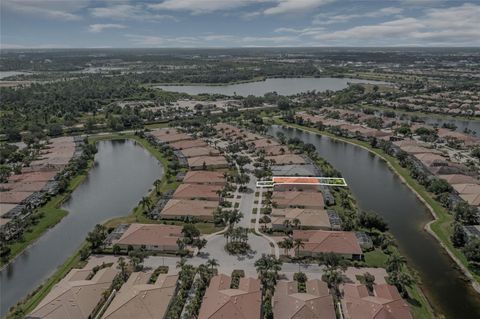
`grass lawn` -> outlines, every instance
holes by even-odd
[[[365,263],[366,263],[368,267],[374,267],[383,268],[385,267],[388,256],[382,250],[376,249],[371,251],[364,253]]]

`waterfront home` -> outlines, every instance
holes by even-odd
[[[206,142],[200,139],[193,139],[189,140],[184,140],[172,143],[169,144],[169,146],[176,150],[182,150],[195,147],[202,147],[207,146]]]
[[[92,313],[102,298],[105,291],[109,289],[113,280],[118,272],[114,264],[100,269],[96,271],[92,268],[87,267],[83,269],[73,269],[57,284],[52,289],[46,296],[27,317],[29,319],[58,319],[62,318],[77,319],[86,319],[91,318]]]
[[[183,184],[210,184],[223,186],[226,185],[226,180],[223,172],[215,171],[188,171],[185,175],[183,179]]]
[[[216,156],[220,154],[218,150],[208,146],[204,147],[194,147],[181,150],[181,152],[185,157],[189,158],[193,157],[206,156]]]
[[[300,208],[319,209],[323,209],[325,206],[323,197],[322,193],[318,192],[289,191],[285,192],[278,191],[274,191],[272,197],[273,206],[276,208],[293,208],[297,207]]]
[[[326,210],[322,208],[316,209],[294,208],[273,208],[271,215],[271,225],[274,230],[284,230],[286,226],[285,225],[286,220],[291,224],[293,224],[295,220],[299,220],[299,226],[303,229],[312,229],[331,230],[331,225],[329,217]]]
[[[396,287],[386,284],[373,285],[373,291],[369,291],[365,285],[357,284],[345,284],[343,287],[343,297],[341,302],[344,316],[345,319],[374,319],[378,318],[401,319],[411,319],[413,318],[408,305],[401,297]]]
[[[144,319],[165,318],[169,306],[175,293],[176,285],[178,279],[178,275],[160,274],[154,282],[150,282],[153,270],[143,272],[135,272],[131,274],[127,282],[121,288],[115,296],[103,315],[101,319]]]
[[[120,238],[112,240],[110,244],[119,246],[123,249],[127,249],[130,247],[137,249],[143,248],[150,251],[177,251],[178,249],[177,240],[183,238],[182,230],[181,226],[158,224],[147,224],[133,223],[126,228]]]
[[[298,292],[298,282],[294,281],[279,281],[276,286],[273,301],[273,311],[275,319],[316,319],[320,318],[325,319],[336,319],[334,302],[332,296],[326,283],[318,279],[308,280],[305,285],[306,292]]]
[[[362,249],[354,232],[338,231],[308,230],[293,230],[293,240],[300,239],[304,242],[304,247],[300,247],[297,253],[297,249],[293,252],[302,256],[318,256],[324,253],[334,253],[349,259],[360,259],[363,253]]]
[[[216,185],[189,184],[180,184],[177,188],[171,198],[178,199],[198,199],[205,200],[218,201],[220,198],[219,192],[222,190],[222,186]]]
[[[209,221],[213,221],[213,214],[215,210],[219,205],[218,201],[197,200],[183,199],[170,199],[163,208],[160,214],[160,218],[165,219],[178,219],[193,218],[201,220]]]
[[[212,278],[203,298],[203,300],[198,317],[198,319],[215,319],[219,318],[238,319],[260,319],[262,299],[261,285],[259,279],[249,278],[241,278],[237,288],[231,288],[232,278],[224,274],[220,274]]]
[[[188,166],[192,169],[216,169],[227,168],[229,165],[227,161],[224,156],[197,156],[199,157],[188,158]]]
[[[301,156],[296,154],[282,154],[284,155],[266,156],[265,159],[270,161],[275,165],[285,165],[300,164],[304,164],[306,163],[305,159]]]

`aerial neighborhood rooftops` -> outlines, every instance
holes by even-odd
[[[284,223],[288,220],[291,224],[296,218],[300,223],[300,227],[304,228],[315,229],[319,229],[330,230],[331,228],[329,217],[325,209],[315,209],[293,208],[282,208],[284,209],[272,208],[271,218],[272,228],[277,229],[282,229],[286,227]]]

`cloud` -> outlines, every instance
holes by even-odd
[[[123,29],[127,28],[127,26],[119,24],[91,24],[89,27],[89,32],[97,33],[101,32],[106,29]]]
[[[265,15],[281,14],[293,12],[304,11],[317,8],[323,5],[333,2],[333,0],[279,0],[277,5],[268,9],[264,10]]]
[[[81,16],[76,13],[89,5],[89,0],[62,1],[54,0],[44,0],[40,1],[34,0],[2,0],[2,4],[8,9],[27,14],[52,19],[65,20],[69,21],[74,20],[80,20]]]
[[[178,37],[166,36],[156,36],[133,34],[127,34],[125,35],[134,45],[142,47],[227,47],[272,46],[299,45],[300,43],[298,37],[294,36],[241,36],[226,34],[215,34],[191,36],[182,36]]]
[[[390,16],[399,14],[403,12],[403,8],[395,7],[387,7],[377,10],[363,13],[359,14],[349,14],[335,15],[331,16],[326,14],[319,14],[314,17],[313,24],[326,25],[338,23],[344,23],[349,21],[353,19],[364,18],[376,18]]]
[[[158,10],[185,11],[191,12],[195,14],[211,13],[217,11],[224,11],[234,9],[252,4],[268,1],[269,0],[166,0],[160,3],[152,4],[148,5],[148,7]]]
[[[480,5],[470,4],[464,4],[460,6],[445,8],[427,9],[424,14],[416,18],[408,17],[370,25],[356,26],[348,29],[331,32],[323,32],[313,37],[317,40],[341,42],[352,44],[361,43],[364,45],[371,45],[378,44],[382,45],[408,43],[416,43],[424,45],[466,45],[473,46],[480,45],[480,38],[478,35],[478,21],[480,21]]]
[[[115,5],[106,7],[99,7],[90,9],[91,15],[95,17],[101,18],[105,18],[117,20],[148,20],[153,21],[168,20],[177,21],[177,19],[170,15],[165,15],[153,14],[147,10],[147,8],[143,5],[117,4],[119,5]]]

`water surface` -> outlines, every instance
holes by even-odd
[[[257,96],[262,96],[266,93],[272,92],[276,92],[280,95],[293,95],[299,93],[316,90],[318,92],[323,92],[328,90],[337,91],[348,87],[348,83],[358,83],[387,84],[387,82],[365,80],[346,78],[269,78],[264,81],[251,82],[238,84],[224,85],[171,85],[154,86],[157,88],[168,91],[180,92],[194,95],[204,93],[215,94],[219,94],[231,96],[235,95],[244,96],[252,95]]]
[[[4,316],[10,307],[33,290],[51,275],[69,257],[75,252],[95,225],[113,217],[127,215],[152,186],[153,182],[162,176],[163,168],[157,160],[147,151],[133,141],[128,140],[102,141],[98,143],[98,152],[95,157],[95,163],[84,182],[73,192],[71,198],[62,207],[70,212],[62,221],[44,235],[9,265],[1,271],[0,276],[1,296],[0,317]]]

